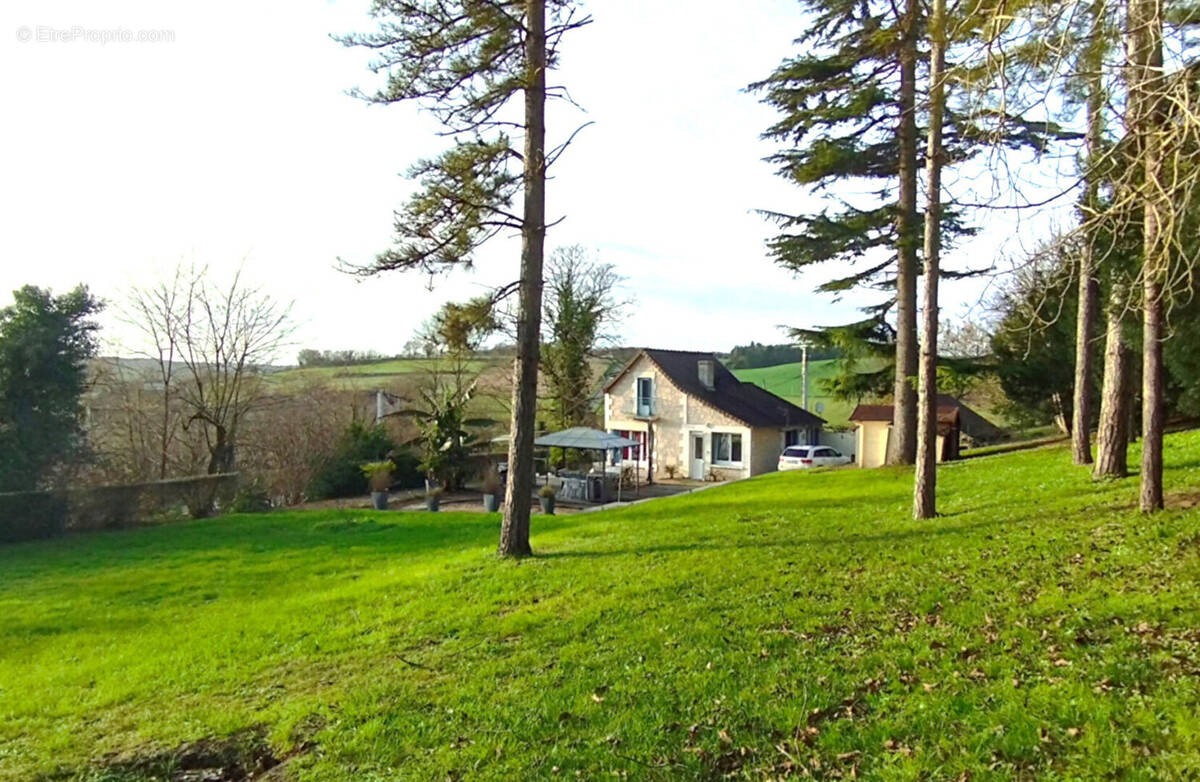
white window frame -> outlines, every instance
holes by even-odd
[[[653,377],[649,376],[640,376],[635,379],[635,413],[640,416],[645,415],[654,415],[655,400],[654,396],[655,386]],[[643,397],[641,393],[641,387],[644,380],[649,390],[649,396],[645,398],[648,403],[644,409],[642,403]]]
[[[742,432],[713,432],[711,436],[711,450],[712,458],[711,462],[713,465],[727,467],[740,467],[744,466],[746,454],[746,438]],[[719,457],[719,450],[718,439],[727,437],[731,439],[729,441],[730,447],[730,460],[721,460]],[[732,461],[732,446],[734,437],[739,438],[741,449],[741,459],[736,461]]]

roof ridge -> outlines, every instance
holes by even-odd
[[[700,354],[716,356],[716,351],[698,350],[689,350],[666,348],[651,348],[647,347],[642,350],[653,352],[691,354]]]

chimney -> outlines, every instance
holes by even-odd
[[[702,359],[698,361],[698,376],[701,383],[706,389],[710,390],[714,389],[715,372],[714,361],[710,359]]]

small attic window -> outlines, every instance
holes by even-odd
[[[701,384],[706,388],[710,390],[714,389],[714,361],[710,360],[700,360],[698,363],[698,374]]]

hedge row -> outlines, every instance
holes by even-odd
[[[171,510],[186,508],[188,515],[195,518],[211,515],[215,509],[227,506],[236,491],[237,473],[229,473],[134,484],[101,486],[79,489],[0,493],[0,542],[12,542],[52,537],[67,531],[118,529],[149,521]]]

